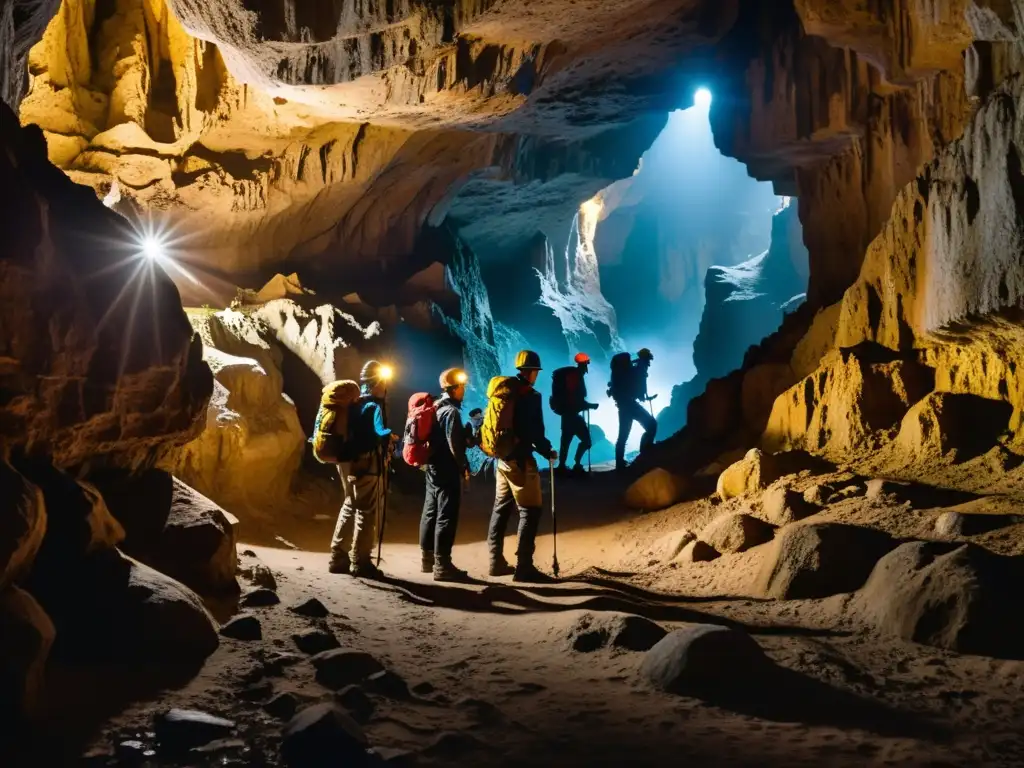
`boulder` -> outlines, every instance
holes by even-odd
[[[947,392],[933,392],[913,406],[903,419],[897,440],[901,455],[918,459],[946,457],[961,461],[983,453],[995,445],[1001,434],[1008,429],[1013,407],[1008,403],[967,394],[954,394]]]
[[[584,613],[569,630],[568,643],[570,649],[577,652],[587,653],[606,647],[610,647],[633,651],[647,651],[666,635],[665,630],[653,622],[642,617],[628,614],[602,614]]]
[[[786,528],[770,543],[756,581],[756,592],[777,600],[821,598],[840,593],[852,592],[862,587],[879,559],[897,545],[887,534],[865,527],[828,522],[815,524],[804,523]]]
[[[247,563],[239,570],[239,575],[249,581],[255,586],[274,592],[277,590],[277,586],[276,579],[272,570],[264,564],[258,563]]]
[[[369,743],[361,728],[337,705],[330,703],[321,703],[307,707],[294,716],[284,730],[281,746],[281,756],[284,763],[291,768],[332,768],[336,766],[365,764]]]
[[[238,616],[228,621],[220,630],[221,635],[229,638],[246,641],[256,641],[262,639],[262,627],[260,621],[254,616]]]
[[[329,689],[338,690],[349,684],[360,682],[370,675],[383,670],[383,666],[379,661],[369,654],[364,652],[340,649],[335,649],[322,652],[312,657],[312,661],[316,671],[316,680]]]
[[[260,588],[251,591],[243,595],[239,603],[240,607],[269,607],[280,603],[280,598],[277,593],[269,589]]]
[[[340,643],[329,629],[312,628],[292,635],[292,639],[299,650],[306,654],[313,655],[340,647]]]
[[[850,611],[883,633],[911,641],[964,653],[1007,658],[1024,658],[1024,607],[1019,588],[1024,571],[1021,559],[1001,556],[972,544],[915,541],[902,544],[879,561],[867,582],[851,601]]]
[[[836,489],[833,485],[826,483],[815,483],[805,489],[803,496],[803,500],[809,505],[813,507],[822,507],[827,506],[829,498],[834,494]]]
[[[771,540],[775,527],[746,513],[729,513],[717,517],[699,533],[698,538],[721,554],[741,552]]]
[[[768,489],[762,496],[762,518],[773,525],[778,526],[784,526],[816,513],[818,509],[806,501],[803,494],[786,486],[777,484]]]
[[[349,684],[335,694],[336,701],[343,705],[350,714],[362,723],[368,720],[372,715],[376,707],[373,701],[361,686],[354,684]]]
[[[263,710],[275,718],[282,720],[289,719],[293,717],[298,707],[299,701],[296,695],[290,692],[283,692],[274,696],[268,701],[262,705]]]
[[[0,592],[0,721],[9,724],[19,723],[22,717],[31,716],[38,706],[44,682],[45,665],[55,637],[55,628],[49,617],[30,594],[13,585],[9,585]]]
[[[747,452],[743,459],[731,465],[719,476],[716,489],[719,496],[724,500],[748,494],[760,492],[784,474],[777,461],[772,455],[763,453],[760,449],[754,448]]]
[[[46,510],[42,491],[11,466],[6,460],[0,460],[0,505],[5,510],[0,516],[0,590],[25,574],[32,563],[42,544],[46,527]]]
[[[653,552],[661,561],[666,562],[671,561],[677,557],[684,547],[695,539],[696,535],[691,531],[683,529],[684,530],[675,531],[659,538],[655,543],[653,547]]]
[[[739,629],[707,624],[686,624],[668,634],[647,652],[640,667],[640,675],[657,689],[676,694],[702,696],[724,683],[733,683],[758,673],[770,665],[760,646],[747,634]]]
[[[310,618],[325,618],[329,615],[329,611],[323,603],[316,598],[309,598],[295,605],[290,606],[289,610],[298,615]]]
[[[368,690],[391,699],[403,700],[411,697],[407,682],[397,674],[389,670],[383,670],[367,676],[363,684]]]
[[[687,563],[707,562],[715,559],[721,556],[721,553],[705,542],[700,540],[694,540],[684,546],[676,558],[674,562]]]
[[[937,535],[944,538],[954,538],[980,535],[1012,525],[1016,525],[1024,522],[1024,517],[1017,515],[971,513],[964,513],[954,510],[947,510],[936,518],[934,531]]]
[[[155,718],[154,729],[162,750],[173,753],[183,753],[230,735],[235,727],[235,723],[230,720],[215,716],[199,710],[171,709]]]
[[[686,482],[681,478],[662,468],[655,468],[642,476],[631,484],[626,490],[624,499],[626,506],[634,509],[649,510],[663,509],[679,502],[686,490]]]

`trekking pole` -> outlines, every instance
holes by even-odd
[[[592,473],[592,444],[593,440],[592,436],[590,411],[589,407],[586,412],[589,445],[587,454],[588,458],[588,475]]]
[[[559,574],[559,565],[557,557],[557,521],[555,503],[555,478],[554,465],[553,461],[549,459],[551,505],[553,532],[553,553],[552,570],[555,577],[558,578]]]
[[[381,474],[381,481],[378,490],[378,541],[376,566],[379,570],[382,553],[382,545],[386,523],[387,503],[387,496],[389,485],[390,453],[392,448],[390,437],[387,443],[379,447],[379,466]],[[385,426],[387,425],[387,388],[385,384],[382,412],[382,420]]]

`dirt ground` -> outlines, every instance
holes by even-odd
[[[698,526],[723,510],[705,498],[651,514],[632,514],[620,507],[621,480],[610,472],[582,481],[558,481],[558,554],[563,582],[548,586],[518,585],[507,579],[487,579],[484,537],[493,490],[478,482],[468,494],[453,560],[480,580],[468,585],[437,584],[418,572],[418,498],[393,495],[382,562],[388,580],[378,583],[328,574],[326,551],[334,521],[321,512],[318,519],[304,519],[301,509],[259,529],[242,527],[244,562],[262,561],[275,572],[281,605],[245,610],[261,619],[263,641],[224,640],[196,677],[128,704],[98,706],[91,727],[63,739],[63,760],[77,739],[88,740],[91,765],[277,765],[282,721],[261,708],[274,695],[290,691],[300,702],[330,700],[335,693],[317,684],[310,659],[298,651],[291,635],[314,626],[331,630],[345,648],[367,651],[410,685],[410,696],[368,692],[373,710],[359,715],[371,743],[397,764],[481,766],[659,766],[689,760],[724,766],[912,765],[917,766],[1024,765],[1024,663],[960,655],[877,636],[844,616],[844,596],[817,601],[768,602],[751,596],[750,589],[764,546],[706,563],[683,565],[661,563],[656,542],[674,529]],[[623,612],[647,617],[669,630],[685,622],[738,623],[791,675],[772,690],[751,690],[749,698],[703,701],[651,691],[637,675],[643,653],[613,651],[573,652],[566,641],[571,626],[585,613]],[[184,761],[169,759],[153,746],[152,717],[170,707],[199,709],[235,720],[238,735]],[[862,499],[834,505],[820,515],[880,527],[905,535],[925,535],[937,512],[871,504]],[[551,517],[546,513],[537,553],[537,564],[550,573],[552,554]],[[288,608],[315,596],[332,612],[326,619],[304,618]],[[129,756],[117,745],[127,740],[143,745]],[[505,552],[510,558],[515,546],[511,529]]]

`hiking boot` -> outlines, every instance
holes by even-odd
[[[469,573],[454,566],[450,558],[438,559],[434,564],[432,570],[434,581],[443,582],[464,582],[469,581]]]
[[[547,583],[551,583],[555,580],[540,571],[531,563],[518,565],[514,570],[513,581],[515,582],[541,584]]]
[[[489,576],[494,577],[501,577],[515,574],[515,570],[506,560],[502,559],[501,560],[491,561],[489,569]]]
[[[421,573],[432,573],[434,569],[435,559],[434,553],[432,552],[421,551]]]
[[[371,562],[357,563],[352,565],[349,572],[353,577],[377,580],[383,578],[384,574]]]
[[[617,462],[615,467],[616,471],[621,472],[626,470],[629,468],[629,464],[624,461],[620,461],[622,462]]]
[[[589,473],[581,464],[576,464],[572,469],[572,475],[576,477],[587,477]]]
[[[554,471],[556,476],[564,477],[569,475],[570,471],[568,467],[561,464],[557,465]]]
[[[346,557],[332,557],[329,563],[328,570],[330,574],[350,574],[350,560]]]

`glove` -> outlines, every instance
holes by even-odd
[[[595,410],[595,411],[599,408],[599,404],[588,404],[588,408],[591,410]]]
[[[559,455],[557,450],[553,449],[549,451],[547,458],[551,461],[555,461],[558,459]]]

